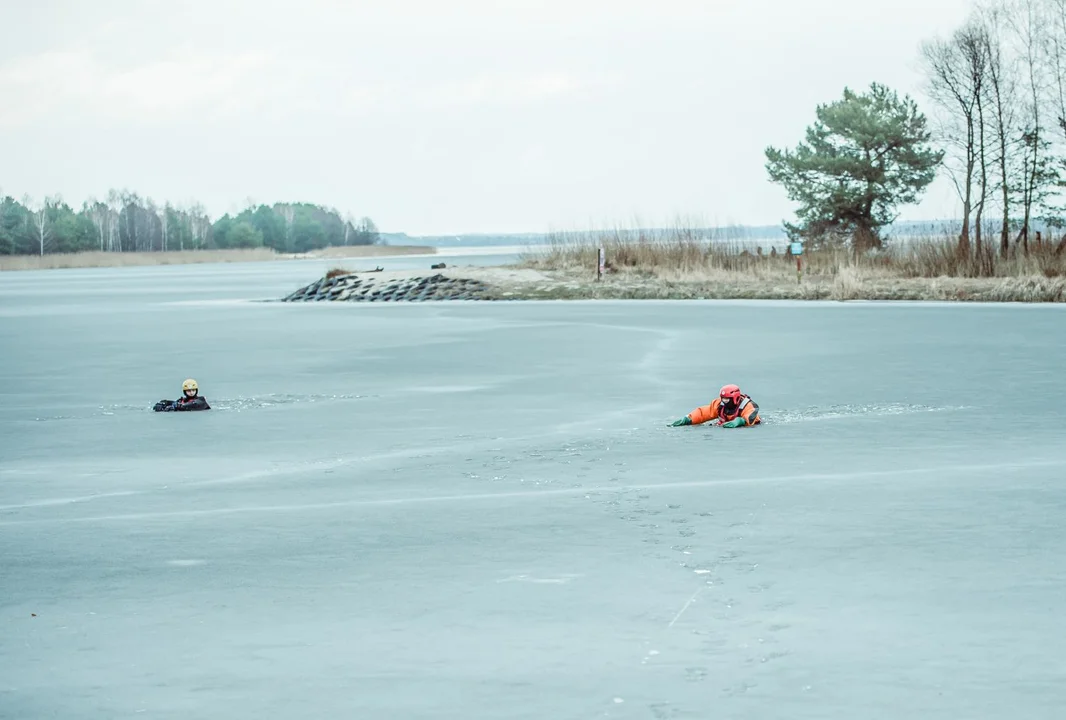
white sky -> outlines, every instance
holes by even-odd
[[[919,42],[962,23],[970,0],[644,0],[551,0],[508,2],[465,0],[288,1],[184,0],[0,0],[0,191],[17,197],[60,193],[70,205],[123,186],[159,201],[202,201],[214,218],[252,201],[305,200],[372,217],[382,230],[415,234],[541,231],[688,220],[710,223],[776,224],[792,214],[783,190],[766,179],[764,148],[799,143],[818,103],[837,99],[845,85],[864,90],[874,80],[915,96],[928,114],[917,67]],[[954,215],[957,204],[951,184],[941,179],[920,206],[904,209],[903,219],[935,219]]]

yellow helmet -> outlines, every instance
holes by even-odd
[[[190,378],[185,380],[182,385],[183,392],[194,391],[198,391],[198,386],[195,380]]]

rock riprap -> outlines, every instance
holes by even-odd
[[[447,277],[441,273],[420,277],[389,278],[371,273],[348,273],[324,278],[308,285],[283,298],[283,302],[341,301],[352,302],[412,302],[442,300],[489,300],[490,286],[476,279]]]

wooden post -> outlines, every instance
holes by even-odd
[[[801,283],[802,279],[802,262],[803,246],[801,242],[792,242],[790,245],[790,253],[796,258],[797,276],[797,284]]]
[[[605,251],[603,247],[598,247],[598,254],[597,275],[596,280],[600,281],[605,272]]]

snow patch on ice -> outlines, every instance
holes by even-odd
[[[762,412],[765,424],[786,424],[800,422],[823,421],[850,418],[858,416],[884,416],[939,412],[953,412],[975,409],[969,406],[933,406],[917,404],[889,403],[888,404],[838,405],[823,407],[812,407],[802,410],[787,410]]]

